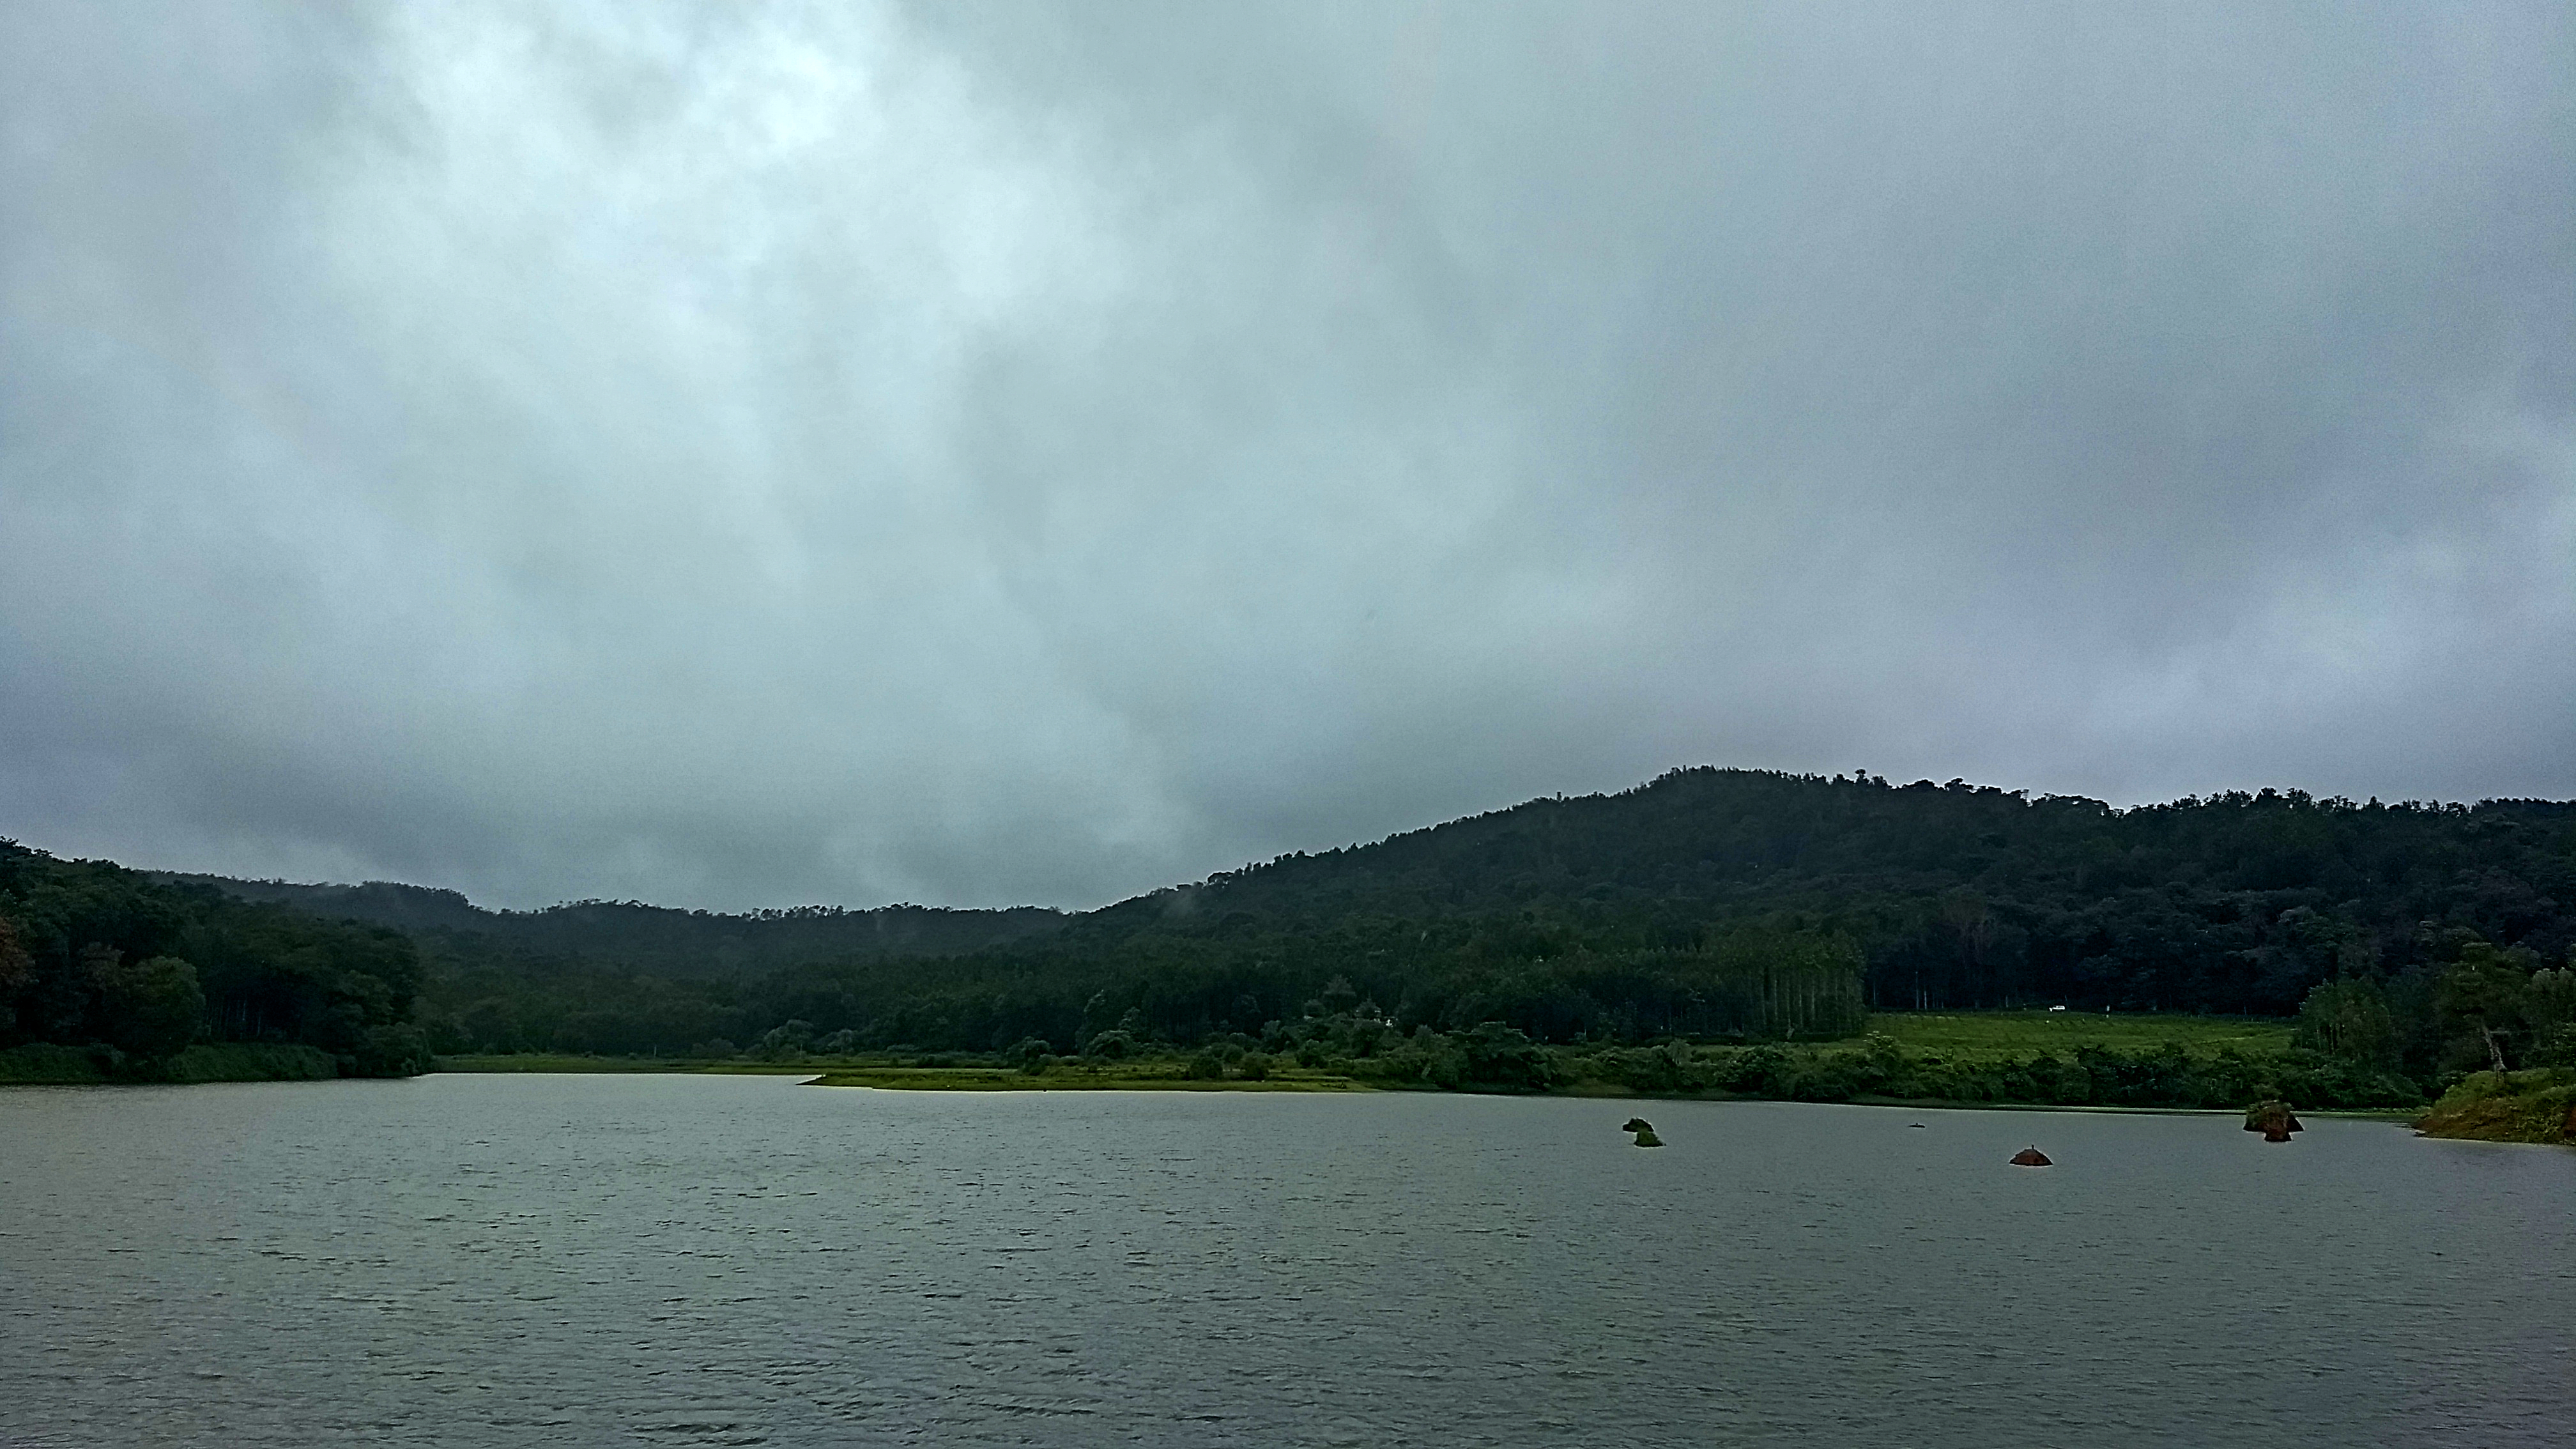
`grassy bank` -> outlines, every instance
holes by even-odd
[[[117,1083],[188,1083],[334,1079],[340,1075],[335,1058],[315,1048],[301,1045],[220,1043],[193,1045],[162,1061],[137,1061],[106,1050],[37,1044],[0,1051],[0,1085],[83,1085]]]
[[[2491,1071],[2472,1074],[2451,1088],[2416,1124],[2424,1136],[2503,1142],[2576,1144],[2576,1069],[2542,1069],[2500,1074]]]

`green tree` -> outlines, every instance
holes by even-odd
[[[2484,940],[2471,940],[2461,945],[2459,958],[2443,972],[2436,986],[2435,1005],[2453,1047],[2453,1061],[2475,1062],[2482,1051],[2488,1065],[2499,1074],[2510,1069],[2506,1046],[2523,1028],[2524,999],[2530,980],[2529,953],[2518,949],[2499,950]]]
[[[1499,1022],[1484,1022],[1454,1038],[1463,1055],[1462,1074],[1468,1084],[1516,1090],[1543,1091],[1552,1079],[1547,1058],[1524,1032]]]
[[[205,1000],[194,965],[177,957],[161,956],[129,964],[109,956],[90,956],[103,1038],[121,1051],[150,1060],[174,1056],[195,1038],[204,1022]]]
[[[2384,990],[2375,982],[2363,978],[2328,981],[2311,988],[2301,1005],[2296,1034],[2297,1044],[2338,1059],[2385,1069],[2395,1066],[2401,1041],[2398,1025]]]
[[[410,1023],[392,1023],[364,1028],[348,1052],[344,1053],[341,1064],[344,1074],[369,1077],[398,1077],[416,1075],[430,1071],[435,1062],[425,1032]]]
[[[812,1023],[801,1019],[792,1019],[768,1031],[755,1043],[754,1054],[768,1060],[780,1060],[792,1057],[802,1057],[811,1049],[814,1027]]]
[[[2523,1012],[2530,1035],[2529,1063],[2539,1066],[2576,1067],[2576,955],[2565,968],[2537,970],[2528,981],[2523,998]]]
[[[33,959],[24,948],[16,925],[5,916],[0,916],[0,1040],[5,1040],[16,1026],[18,996],[34,985],[36,979]]]

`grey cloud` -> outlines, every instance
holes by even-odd
[[[1322,847],[1554,790],[1617,787],[1686,761],[1977,778],[2126,800],[2265,782],[2383,797],[2576,793],[2576,53],[2556,7],[1910,11],[1873,7],[668,6],[630,3],[391,10],[13,8],[0,36],[0,831],[57,849],[195,869],[434,881],[507,905],[599,894],[731,907],[807,900],[1090,903],[1285,849]]]

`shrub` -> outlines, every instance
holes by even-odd
[[[347,1075],[369,1077],[406,1077],[428,1072],[434,1063],[426,1035],[416,1026],[401,1024],[367,1028],[360,1036],[353,1051],[340,1058],[341,1071]]]

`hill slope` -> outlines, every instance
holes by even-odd
[[[412,941],[396,930],[319,918],[279,904],[248,901],[207,887],[171,884],[105,861],[66,860],[0,840],[0,1053],[13,1057],[0,1079],[66,1079],[47,1062],[71,1062],[68,1079],[190,1080],[215,1075],[311,1075],[399,1075],[426,1069],[429,1049],[412,1020],[422,970]]]
[[[2461,930],[2556,961],[2576,945],[2576,803],[2509,800],[2470,805],[2362,804],[2264,790],[2118,811],[2096,801],[1965,786],[1696,768],[1618,795],[1542,800],[1354,849],[1284,859],[1211,879],[1180,911],[1168,895],[1123,904],[1092,919],[1134,930],[1207,931],[1191,915],[1310,927],[1356,920],[1519,921],[1566,940],[1681,945],[1713,920],[1786,913],[1854,932],[1868,949],[1872,1001],[1882,1006],[1973,1007],[2042,1000],[2125,1008],[2287,1013],[2315,981],[2343,972],[2397,972],[2436,958],[2443,932]]]
[[[967,910],[898,905],[860,910],[816,906],[735,914],[677,910],[634,902],[580,901],[532,911],[496,911],[474,905],[460,892],[387,882],[346,885],[254,881],[199,874],[154,873],[160,881],[209,887],[244,900],[284,904],[314,915],[392,927],[418,938],[434,959],[479,964],[506,962],[533,972],[602,968],[682,979],[741,975],[822,959],[876,959],[947,955],[973,951],[1053,929],[1066,918],[1058,911],[1037,907]]]
[[[2576,946],[2576,804],[2541,801],[2381,805],[2266,791],[2135,808],[1964,785],[1694,768],[1616,795],[1543,800],[1342,850],[1294,855],[1072,916],[1047,911],[811,910],[724,917],[602,902],[504,914],[416,888],[217,884],[412,927],[431,966],[428,1021],[452,1049],[675,1050],[716,1039],[742,1043],[793,1020],[859,1042],[980,1050],[1030,1037],[1071,1045],[1118,1025],[1179,1041],[1368,1004],[1402,1030],[1505,1020],[1543,1039],[1831,1032],[1861,1007],[1951,1009],[2030,1004],[2287,1016],[2328,980],[2368,982],[2355,1001],[2400,1023],[2395,1050],[2422,1074],[2462,1047],[2435,1022],[2436,983],[2474,947],[2528,974]]]

